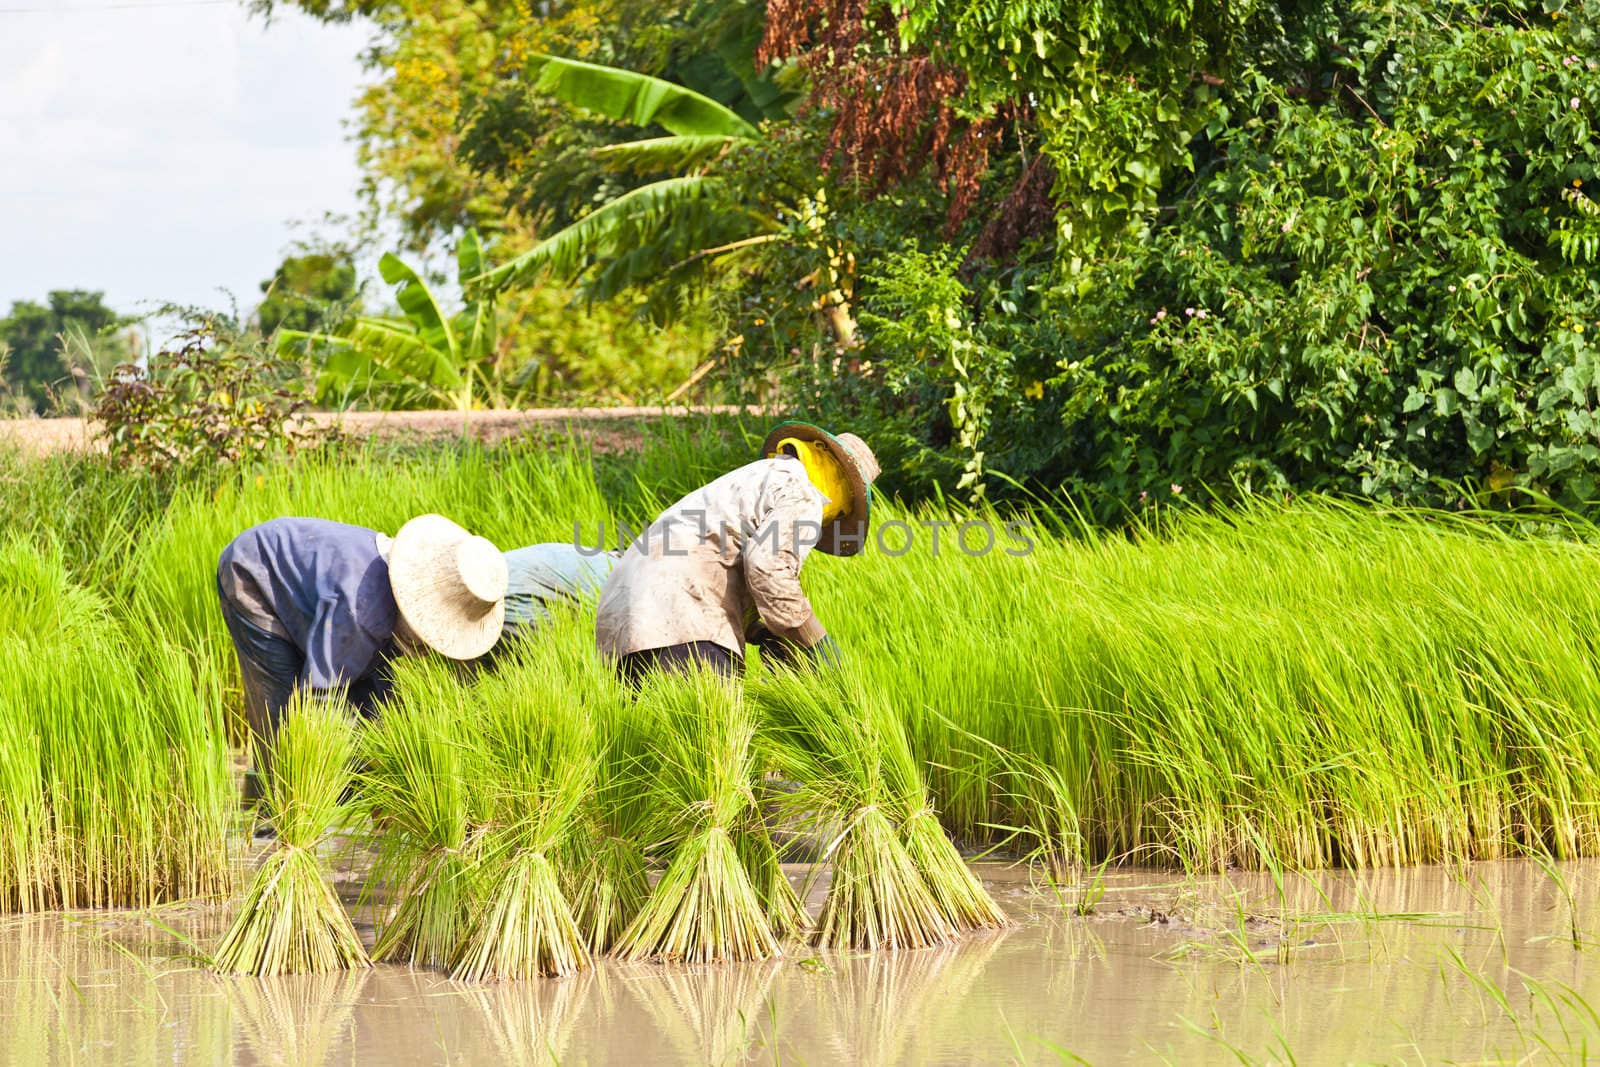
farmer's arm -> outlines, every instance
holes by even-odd
[[[743,561],[746,582],[763,626],[777,637],[810,649],[828,638],[799,582],[799,573],[803,559],[821,528],[822,506],[820,496],[796,486],[776,486],[771,493],[771,505],[765,520],[745,542]]]

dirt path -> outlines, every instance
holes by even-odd
[[[543,409],[476,411],[464,414],[446,411],[310,413],[309,418],[318,425],[337,425],[350,435],[394,439],[401,438],[434,439],[467,435],[484,442],[496,442],[533,430],[556,434],[572,432],[587,439],[597,451],[622,451],[636,440],[638,424],[652,419],[710,414],[763,414],[762,408],[720,405],[683,407],[547,408]],[[93,429],[83,418],[0,419],[0,447],[13,444],[28,456],[99,448],[93,437]]]

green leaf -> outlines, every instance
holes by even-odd
[[[366,359],[401,376],[426,385],[450,398],[461,385],[461,373],[459,367],[446,353],[430,345],[404,324],[388,319],[364,317],[355,320],[343,340]]]
[[[533,90],[549,94],[572,105],[638,126],[660,125],[676,135],[756,138],[756,128],[725,106],[688,88],[647,75],[612,67],[549,56],[536,56],[527,68],[534,79]]]
[[[548,238],[521,255],[482,276],[481,283],[496,290],[526,282],[545,269],[560,278],[573,278],[595,258],[618,254],[620,238],[660,229],[670,222],[674,211],[691,201],[704,198],[721,186],[718,179],[695,176],[668,179],[631,190]]]
[[[423,345],[436,352],[453,368],[459,366],[459,354],[455,338],[447,320],[428,286],[414,270],[391,253],[385,253],[379,263],[380,273],[386,283],[400,285],[396,292],[396,300],[405,315],[414,325]],[[367,318],[367,322],[380,321]]]
[[[742,139],[719,135],[675,135],[603,146],[594,150],[591,155],[606,170],[617,173],[646,174],[667,171],[688,171],[697,170],[718,157],[731,146],[739,143]]]

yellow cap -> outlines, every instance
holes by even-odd
[[[852,491],[849,481],[839,463],[828,449],[815,443],[791,437],[779,440],[775,450],[768,455],[774,456],[788,451],[800,459],[813,486],[827,498],[822,520],[827,523],[839,517],[850,504]]]

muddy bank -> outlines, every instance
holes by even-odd
[[[1014,869],[986,868],[986,880],[1019,926],[938,949],[872,954],[822,954],[795,946],[781,959],[748,966],[686,968],[605,963],[578,978],[468,987],[433,973],[389,966],[335,975],[266,980],[218,977],[195,967],[194,954],[215,939],[227,917],[219,909],[175,908],[143,915],[17,918],[0,926],[0,1057],[16,1063],[727,1063],[1237,1062],[1236,1052],[1259,1062],[1384,1063],[1575,1061],[1600,1043],[1600,955],[1600,862],[1560,865],[1556,879],[1532,862],[1290,879],[1281,888],[1264,876],[1188,879],[1150,872],[1110,875],[1103,888],[1039,889]]]
[[[335,427],[352,436],[391,440],[425,441],[466,436],[485,443],[494,443],[532,432],[562,437],[573,435],[600,452],[624,451],[638,444],[641,424],[656,419],[696,415],[766,414],[763,408],[726,405],[669,407],[558,408],[460,413],[444,411],[313,413],[305,417],[313,427]],[[93,428],[83,418],[0,419],[0,447],[14,445],[27,455],[98,449]]]

